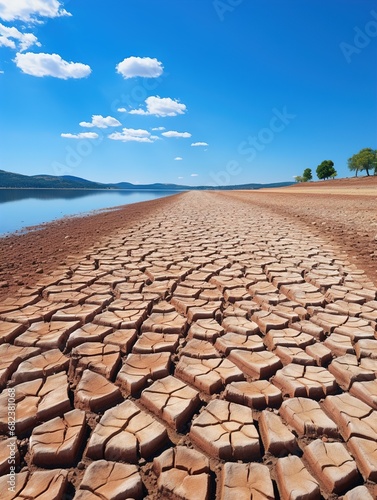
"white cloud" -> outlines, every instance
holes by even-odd
[[[184,177],[183,176],[179,176],[178,179],[183,179]]]
[[[104,117],[101,115],[92,115],[92,121],[90,122],[81,122],[78,124],[82,127],[89,128],[96,127],[101,128],[116,127],[121,126],[121,122],[120,122],[116,119],[110,116]]]
[[[163,72],[163,68],[162,63],[155,58],[143,57],[133,57],[126,58],[116,66],[116,71],[120,74],[126,79],[137,77],[155,78],[160,76]]]
[[[146,130],[141,129],[123,128],[122,132],[115,132],[109,135],[108,138],[114,140],[125,142],[136,142],[151,143],[158,139],[158,137],[152,135]]]
[[[117,111],[122,113],[127,112],[126,108],[122,107],[120,108],[118,108]]]
[[[169,138],[187,138],[191,137],[191,134],[187,132],[168,131],[162,133],[163,136]]]
[[[161,117],[172,116],[176,116],[179,114],[184,114],[186,111],[186,105],[182,104],[177,100],[169,98],[161,98],[158,96],[150,96],[145,100],[146,106],[146,110],[141,109],[141,108],[129,111],[130,114],[145,115],[152,115]]]
[[[191,177],[196,177],[200,174],[193,173],[192,175],[191,173]]]
[[[156,127],[152,128],[152,131],[161,131],[165,130],[165,127],[161,127],[163,126],[160,127]]]
[[[196,143],[192,143],[191,146],[196,147],[204,146],[208,146],[208,143],[204,142],[194,142]]]
[[[2,70],[0,70],[0,74],[4,74],[4,71]]]
[[[84,132],[79,134],[63,133],[62,132],[61,137],[71,139],[96,139],[100,136],[96,133],[90,132]]]
[[[173,159],[177,161],[179,161],[184,159],[181,157],[177,157]]]
[[[34,53],[29,52],[25,53],[16,53],[15,64],[26,74],[38,77],[50,76],[62,79],[75,78],[75,79],[87,77],[91,72],[90,66],[80,63],[68,62],[64,60],[57,54]]]
[[[14,49],[19,49],[21,52],[28,49],[30,46],[34,45],[41,46],[36,36],[31,33],[24,33],[20,32],[17,28],[13,27],[8,27],[0,23],[0,46],[5,46]]]
[[[16,49],[16,45],[14,41],[12,40],[11,40],[5,36],[1,35],[3,36],[0,36],[0,46],[7,47],[12,49]]]
[[[6,21],[19,20],[29,22],[38,22],[38,17],[44,17],[51,18],[65,16],[70,16],[71,14],[64,9],[60,0],[0,0],[0,18]]]

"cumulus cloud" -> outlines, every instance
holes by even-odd
[[[163,136],[169,138],[187,138],[191,137],[191,134],[187,132],[168,131],[162,133]]]
[[[192,172],[191,177],[196,177],[200,174],[193,173]]]
[[[41,46],[36,36],[31,33],[24,33],[20,32],[17,28],[13,27],[8,27],[0,23],[0,46],[3,46],[11,48],[20,50],[22,52],[27,49],[33,45]]]
[[[181,157],[177,157],[175,158],[174,159],[174,160],[179,161],[183,160],[183,158]]]
[[[1,35],[0,38],[0,46],[7,47],[12,49],[16,49],[16,45],[14,41],[3,35]]]
[[[10,21],[17,20],[29,22],[38,22],[41,17],[51,18],[65,16],[70,16],[71,14],[64,9],[60,0],[0,0],[0,18],[6,21]]]
[[[122,113],[127,112],[126,108],[122,107],[120,108],[118,108],[117,111]]]
[[[158,139],[158,137],[151,135],[151,133],[146,130],[141,129],[123,128],[122,132],[115,132],[109,135],[109,139],[118,141],[127,142],[134,142],[151,143]]]
[[[90,66],[80,63],[68,62],[62,59],[60,55],[56,54],[36,53],[26,52],[28,53],[17,53],[14,61],[19,69],[26,74],[38,77],[50,76],[65,80],[71,78],[77,79],[87,77],[91,72]]]
[[[145,101],[146,106],[146,110],[140,108],[129,111],[130,114],[145,115],[152,115],[162,117],[171,116],[175,116],[180,115],[185,113],[187,109],[185,105],[181,103],[177,100],[169,98],[161,98],[158,96],[149,96]]]
[[[104,117],[101,115],[92,115],[92,121],[90,122],[86,122],[84,121],[79,123],[80,127],[90,128],[94,127],[101,128],[116,127],[121,126],[121,122],[120,122],[116,119],[110,116]]]
[[[71,139],[96,139],[99,137],[97,133],[89,132],[84,132],[79,134],[63,133],[62,132],[61,137]]]
[[[160,127],[156,127],[152,128],[152,131],[161,131],[165,130],[165,127],[161,127],[163,126]]]
[[[202,147],[208,146],[208,143],[204,142],[194,142],[196,143],[192,143],[191,146],[193,147],[197,147],[204,146]]]
[[[163,72],[163,67],[162,63],[155,58],[145,57],[133,57],[126,58],[116,66],[116,71],[120,74],[126,79],[137,77],[155,78],[160,76]]]

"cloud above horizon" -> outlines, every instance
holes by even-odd
[[[132,142],[151,143],[155,142],[158,138],[157,136],[153,136],[149,131],[141,129],[123,128],[122,132],[117,131],[113,133],[108,136],[109,139],[118,141],[127,142]]]
[[[155,78],[160,76],[163,72],[163,67],[162,63],[155,58],[145,57],[138,57],[133,56],[126,58],[116,66],[116,71],[123,76],[124,79],[135,78],[133,77]]]
[[[175,157],[174,160],[176,161],[180,161],[184,159],[181,157]]]
[[[208,146],[208,143],[204,142],[194,142],[196,143],[192,143],[191,146],[194,147],[199,147],[204,146],[202,147]]]
[[[96,139],[100,136],[96,133],[92,132],[81,132],[83,133],[76,134],[66,133],[62,133],[61,136],[62,138],[75,139]]]
[[[161,135],[168,138],[187,138],[191,137],[191,134],[187,132],[168,131],[167,132],[163,132]]]
[[[16,20],[28,22],[40,22],[40,17],[52,18],[66,16],[71,16],[71,14],[64,9],[60,0],[0,0],[0,19],[7,21],[12,21]]]
[[[101,115],[92,115],[92,121],[90,122],[86,122],[84,121],[79,123],[80,126],[86,128],[90,128],[95,127],[104,129],[110,127],[117,127],[123,125],[115,118],[110,116],[104,117]]]
[[[192,173],[191,176],[192,177],[196,177],[200,175],[196,173]]]
[[[4,46],[9,48],[18,50],[22,52],[26,50],[33,45],[42,46],[35,35],[31,33],[23,33],[14,27],[8,27],[0,23],[0,46]]]
[[[185,104],[179,102],[178,100],[169,98],[162,98],[158,96],[149,96],[145,101],[146,106],[146,110],[140,108],[129,111],[129,114],[142,115],[151,115],[160,117],[175,116],[184,114],[186,112],[187,108]]]
[[[36,53],[29,52],[25,53],[17,53],[14,61],[19,69],[26,74],[37,77],[42,77],[49,76],[65,80],[71,78],[76,79],[88,77],[92,71],[89,65],[81,63],[68,62],[62,59],[60,55],[56,54]]]

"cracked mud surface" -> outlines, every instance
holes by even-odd
[[[0,307],[0,488],[10,500],[18,498],[77,500],[138,499],[236,500],[247,499],[363,499],[377,498],[377,288],[361,266],[357,267],[348,250],[299,219],[275,211],[284,194],[269,208],[263,205],[261,196],[251,203],[246,193],[191,192],[153,203],[143,216],[131,208],[131,219],[114,228],[84,247],[22,288],[10,288]],[[13,438],[9,437],[7,400],[14,389],[16,404],[16,489],[9,493],[7,483],[9,468],[4,450]],[[115,212],[102,214],[103,220],[114,222]]]

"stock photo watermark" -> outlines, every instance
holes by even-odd
[[[130,92],[126,94],[122,94],[118,99],[113,100],[111,107],[111,112],[116,113],[120,107],[126,106],[130,108],[134,108],[138,105],[144,102],[146,98],[150,95],[150,92],[154,91],[160,84],[163,80],[169,76],[169,73],[165,73],[160,76],[156,78],[152,79],[144,78],[142,84],[135,85]]]
[[[218,17],[220,21],[224,21],[226,14],[234,12],[234,10],[245,0],[213,0],[212,4]]]
[[[8,491],[12,492],[16,492],[16,469],[17,445],[16,430],[15,426],[16,418],[16,396],[14,387],[7,389],[8,393],[7,406],[8,430],[8,434],[10,437],[10,443],[7,445],[9,453],[7,462],[9,466],[9,471],[7,483],[8,485]]]
[[[260,129],[256,135],[250,135],[240,142],[237,148],[238,155],[242,156],[246,156],[245,160],[249,163],[253,162],[257,157],[259,153],[263,151],[275,138],[277,134],[281,134],[287,127],[297,116],[288,112],[286,105],[280,110],[274,107],[272,111],[272,116],[267,126]],[[216,172],[211,172],[210,175],[216,186],[225,186],[229,184],[232,178],[241,174],[243,170],[242,166],[238,160],[233,159],[226,164],[225,168]]]
[[[353,56],[361,53],[363,49],[369,46],[372,40],[377,37],[377,11],[373,10],[369,12],[372,19],[368,21],[365,25],[363,29],[357,26],[354,29],[354,35],[352,43],[342,42],[339,45],[340,49],[342,52],[347,62],[347,63],[351,63]]]
[[[104,135],[101,131],[96,139],[79,139],[75,147],[69,146],[65,146],[65,154],[64,163],[56,161],[54,161],[51,165],[55,175],[60,176],[71,174],[73,173],[75,169],[79,167],[79,166],[86,157],[90,156],[93,151],[96,147],[101,144],[104,138]]]
[[[85,158],[89,157],[96,148],[102,143],[106,136],[106,132],[97,131],[98,138],[92,139],[79,139],[74,146],[66,146],[64,158],[63,162],[55,161],[51,162],[51,167],[55,175],[62,176],[72,174],[80,165]],[[125,113],[118,110],[124,108],[132,109],[143,103],[150,94],[150,92],[155,91],[159,84],[170,74],[166,73],[150,82],[148,78],[143,78],[142,82],[134,86],[129,92],[122,95],[112,101],[111,106],[111,112],[119,117]]]

